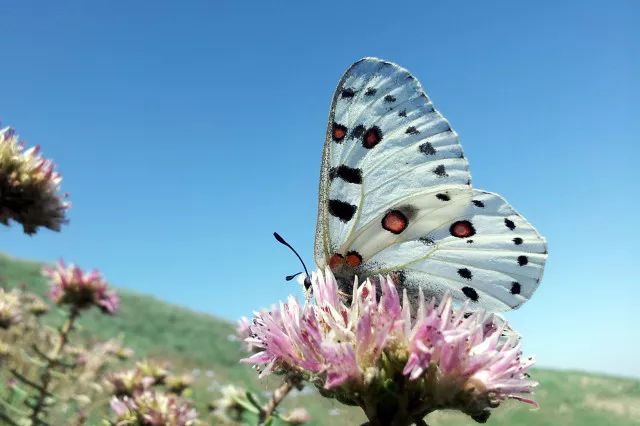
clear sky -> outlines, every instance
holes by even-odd
[[[99,266],[112,283],[233,320],[299,290],[282,278],[300,269],[296,259],[270,235],[277,229],[312,263],[319,165],[330,99],[342,71],[362,56],[376,56],[399,63],[419,78],[435,104],[461,136],[476,187],[501,193],[548,238],[550,255],[542,284],[532,300],[508,317],[524,336],[525,350],[538,355],[539,365],[640,376],[640,332],[637,319],[640,308],[638,165],[640,125],[640,5],[635,1],[584,2],[488,2],[370,1],[272,2],[208,1],[70,1],[58,2],[6,0],[0,4],[0,121],[15,128],[29,144],[41,144],[45,155],[56,160],[64,177],[63,189],[71,193],[70,223],[60,234],[44,231],[29,239],[16,228],[0,228],[0,250],[19,257],[50,261],[62,257],[86,267]]]

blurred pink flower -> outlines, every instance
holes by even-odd
[[[116,420],[110,424],[114,425],[149,426],[188,426],[195,425],[197,421],[197,413],[188,402],[176,396],[154,391],[147,391],[131,397],[125,396],[121,398],[114,397],[110,403],[112,410],[116,416]]]
[[[233,340],[238,339],[244,343],[244,347],[247,352],[253,352],[254,348],[253,344],[249,343],[246,339],[250,337],[251,333],[250,328],[250,323],[248,319],[244,316],[239,320],[237,321],[236,328],[236,335]]]
[[[284,415],[284,420],[290,425],[301,425],[309,422],[311,418],[308,412],[305,408],[298,407],[293,409],[285,416]]]
[[[0,286],[0,329],[7,329],[16,324],[19,323],[22,316],[22,309],[20,295],[16,290],[6,291]]]
[[[484,312],[467,313],[467,303],[457,310],[452,307],[452,299],[448,294],[441,301],[431,300],[428,304],[420,292],[416,314],[412,314],[406,291],[402,301],[390,277],[377,277],[375,285],[370,279],[359,285],[355,281],[350,303],[343,301],[331,270],[327,268],[324,273],[318,272],[312,275],[312,288],[315,301],[302,306],[292,297],[271,312],[256,313],[252,324],[248,326],[245,341],[259,351],[242,362],[265,365],[262,375],[272,372],[299,375],[322,387],[323,394],[372,410],[371,404],[381,403],[381,395],[397,394],[399,403],[413,400],[411,407],[402,407],[414,420],[436,409],[452,408],[461,410],[477,419],[488,417],[488,408],[497,406],[500,401],[510,398],[536,405],[534,401],[521,396],[531,392],[536,383],[527,379],[526,371],[533,363],[532,359],[522,359],[518,336],[503,337],[507,324]],[[376,283],[381,297],[376,297]]]
[[[57,304],[67,304],[78,310],[89,308],[95,306],[102,310],[104,313],[111,314],[115,313],[119,305],[119,299],[115,291],[109,289],[108,285],[99,272],[95,270],[86,273],[80,268],[72,264],[67,267],[62,260],[53,267],[44,267],[43,274],[49,278],[51,282],[49,294],[50,299]]]
[[[25,151],[23,144],[19,140],[12,128],[0,129],[0,223],[8,225],[10,219],[22,224],[25,233],[34,234],[40,226],[59,231],[62,224],[66,222],[65,214],[70,205],[59,193],[61,178],[60,174],[54,171],[55,166],[52,161],[44,158],[40,155],[38,145]]]

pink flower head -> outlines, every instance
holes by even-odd
[[[109,404],[117,419],[111,425],[169,426],[188,426],[195,425],[197,421],[197,413],[188,402],[174,395],[169,395],[159,392],[149,390],[131,397],[127,396],[120,398],[114,397]]]
[[[393,394],[398,396],[397,404],[410,404],[397,409],[420,418],[437,408],[452,408],[461,410],[478,419],[488,416],[488,408],[497,406],[500,401],[510,398],[536,405],[521,395],[531,392],[536,383],[527,379],[526,371],[533,363],[532,359],[522,359],[518,337],[504,337],[506,323],[485,312],[467,313],[468,304],[454,310],[452,297],[446,294],[441,301],[431,300],[428,304],[420,290],[417,310],[414,315],[405,290],[402,301],[391,278],[381,276],[358,285],[356,278],[350,303],[346,303],[339,293],[337,283],[330,269],[326,268],[324,274],[320,271],[312,275],[312,286],[315,303],[300,304],[292,297],[271,312],[256,313],[252,324],[244,323],[245,342],[257,352],[242,362],[266,365],[262,375],[272,372],[299,375],[323,387],[323,394],[345,400],[367,409]]]
[[[19,141],[18,137],[12,128],[0,129],[0,223],[8,225],[10,219],[22,224],[25,233],[34,234],[40,226],[59,231],[62,224],[66,222],[65,214],[70,205],[59,193],[62,177],[54,170],[55,166],[53,162],[42,157],[38,145],[25,151],[23,143]]]
[[[97,270],[85,273],[82,269],[72,264],[67,267],[62,260],[53,267],[44,267],[43,274],[49,278],[51,282],[49,296],[52,301],[57,304],[67,304],[79,310],[96,306],[105,313],[112,314],[116,311],[119,305],[119,299],[117,294],[108,288],[108,284]]]

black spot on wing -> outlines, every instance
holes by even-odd
[[[445,166],[441,164],[442,165],[438,165],[433,171],[433,173],[439,177],[446,177],[449,175],[446,173],[446,169]]]
[[[364,133],[366,129],[362,124],[355,126],[352,130],[349,136],[352,139],[357,139],[361,138]]]
[[[362,183],[362,173],[360,169],[354,168],[349,167],[345,165],[340,165],[339,167],[335,167],[330,169],[330,178],[334,179],[337,177],[349,183],[360,184]]]
[[[434,155],[436,152],[435,148],[434,148],[430,142],[425,142],[419,146],[419,151],[424,154],[427,155]]]
[[[485,205],[482,201],[478,200],[472,200],[472,203],[477,207],[484,208],[485,206]]]
[[[522,255],[517,258],[518,263],[520,266],[524,266],[528,264],[528,257],[524,255]]]
[[[504,221],[506,227],[513,231],[516,227],[515,223],[511,220],[507,218],[505,218]]]
[[[479,297],[479,296],[475,289],[466,286],[461,289],[465,296],[466,296],[473,301],[478,301]]]
[[[342,98],[353,98],[355,94],[355,91],[351,88],[346,88],[342,90],[341,95]]]
[[[444,193],[438,193],[435,197],[442,201],[450,201],[450,196]]]
[[[400,111],[399,110],[398,115],[400,117],[405,117],[407,116],[407,112],[406,109],[404,109]]]
[[[368,87],[365,93],[365,96],[373,96],[377,93],[377,89],[372,87]]]
[[[394,96],[390,95],[386,95],[384,98],[384,102],[387,103],[392,103],[396,101],[396,98]]]
[[[329,200],[328,207],[329,213],[333,216],[346,223],[347,222],[352,219],[357,209],[356,206],[340,200]]]
[[[520,283],[516,282],[512,282],[511,288],[510,290],[511,294],[517,295],[515,294],[520,294],[521,290],[521,286]]]
[[[521,245],[523,243],[523,239],[519,237],[514,237],[512,241],[513,241],[515,245]]]
[[[462,268],[457,271],[459,275],[460,276],[465,279],[470,280],[472,279],[472,272],[467,268]]]
[[[415,126],[411,126],[407,128],[405,132],[407,134],[415,135],[420,133]]]

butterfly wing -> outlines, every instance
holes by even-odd
[[[422,287],[425,293],[440,296],[448,290],[457,300],[471,300],[471,309],[484,308],[495,312],[516,308],[529,299],[538,286],[542,276],[548,248],[543,237],[499,195],[473,189],[473,198],[460,215],[448,217],[447,221],[435,227],[416,225],[427,232],[420,238],[406,241],[386,247],[369,257],[360,268],[367,275],[382,273],[394,273],[411,294],[416,295],[418,287]],[[364,234],[363,241],[368,238]]]
[[[546,257],[546,243],[529,223],[519,215],[498,195],[472,189],[466,160],[456,134],[442,115],[436,111],[416,79],[400,66],[373,58],[365,58],[351,66],[343,76],[333,97],[323,154],[315,248],[315,258],[319,268],[329,264],[337,275],[343,275],[346,281],[355,274],[365,277],[383,273],[393,273],[400,284],[408,290],[410,296],[417,297],[419,287],[427,296],[440,296],[448,290],[457,300],[471,300],[473,307],[497,311],[517,307],[529,298],[539,283]]]
[[[364,58],[351,66],[342,77],[334,94],[330,110],[322,161],[315,246],[315,260],[319,267],[325,266],[332,254],[342,252],[375,219],[389,208],[407,198],[414,198],[421,193],[437,193],[437,188],[450,188],[462,197],[470,198],[470,174],[457,135],[443,116],[436,110],[416,79],[406,70],[394,64],[374,58]],[[437,210],[442,207],[436,198],[423,208]]]

